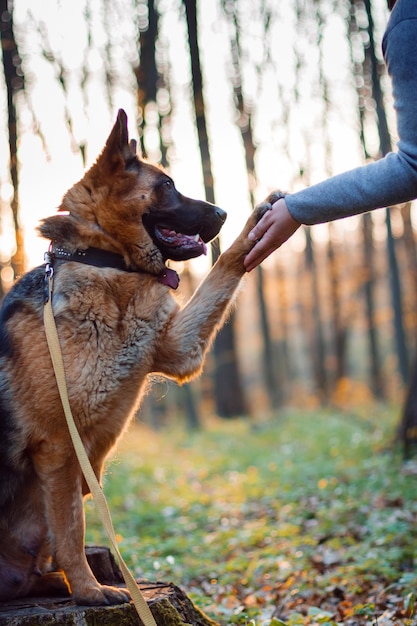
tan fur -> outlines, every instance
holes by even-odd
[[[66,373],[71,408],[85,446],[99,479],[106,456],[138,407],[148,374],[159,373],[182,383],[198,375],[217,331],[224,322],[244,271],[243,259],[251,247],[246,235],[260,216],[253,213],[242,232],[229,249],[225,251],[187,304],[182,308],[168,286],[157,281],[157,275],[165,266],[165,259],[142,224],[142,214],[158,204],[158,185],[168,177],[159,168],[141,161],[139,167],[128,170],[127,161],[133,157],[134,145],[128,144],[125,117],[119,112],[119,118],[98,161],[64,197],[60,210],[70,212],[46,219],[40,229],[44,235],[74,250],[91,246],[123,255],[126,264],[137,273],[67,262],[58,264],[55,273],[53,305]],[[44,334],[41,296],[32,294],[39,272],[34,271],[30,287],[25,287],[28,277],[4,303],[2,318],[4,348],[0,353],[0,418],[9,430],[8,461],[15,471],[22,473],[23,486],[16,487],[13,506],[5,497],[6,513],[0,515],[0,578],[12,578],[16,569],[20,576],[15,595],[25,595],[40,576],[57,565],[63,572],[76,602],[84,604],[118,603],[128,599],[125,591],[100,585],[93,576],[84,556],[84,524],[82,495],[87,492],[72,446],[56,386]],[[11,593],[12,583],[3,588],[0,580],[0,598]]]

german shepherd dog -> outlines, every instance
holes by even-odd
[[[246,236],[264,211],[256,208],[239,237],[221,256],[187,304],[181,307],[169,288],[177,287],[177,274],[165,265],[167,260],[186,260],[204,253],[208,242],[218,234],[227,214],[215,205],[185,197],[177,191],[173,181],[162,169],[137,157],[135,141],[128,140],[127,117],[122,109],[100,156],[85,176],[66,193],[56,215],[43,219],[38,231],[49,241],[54,274],[53,307],[63,356],[70,404],[73,415],[97,478],[101,477],[104,460],[138,407],[149,374],[158,373],[182,383],[200,374],[206,353],[230,309],[237,287],[245,272],[243,260],[253,245]],[[122,603],[130,599],[126,590],[102,585],[95,579],[85,557],[83,497],[88,493],[71,441],[54,376],[43,323],[45,266],[39,266],[23,276],[5,297],[0,314],[0,600],[47,592],[52,578],[59,578],[78,604],[93,605]]]

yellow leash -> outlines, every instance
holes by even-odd
[[[117,556],[126,585],[131,595],[133,603],[144,626],[157,626],[149,607],[136,582],[120,554],[107,502],[102,489],[95,475],[74,421],[69,403],[63,362],[61,350],[52,308],[53,270],[47,263],[46,268],[46,279],[48,283],[47,301],[44,306],[44,323],[46,336],[61,400],[75,451],[86,481],[97,506],[100,517],[109,539]]]

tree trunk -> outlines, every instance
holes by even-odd
[[[402,307],[401,282],[398,265],[394,238],[392,232],[389,207],[386,211],[387,241],[391,286],[392,305],[394,313],[394,329],[396,341],[399,370],[403,383],[407,384],[409,376],[409,368],[408,357],[403,320]],[[390,152],[392,148],[384,104],[380,76],[380,67],[375,50],[373,19],[370,0],[364,0],[368,21],[368,28],[369,44],[366,49],[366,56],[369,60],[372,85],[372,96],[375,102],[381,155],[384,156]]]
[[[417,436],[417,397],[416,393],[417,371],[417,366],[415,366],[410,381],[408,357],[402,314],[401,285],[395,247],[395,241],[392,234],[390,211],[386,209],[387,241],[390,271],[392,302],[394,313],[394,323],[400,375],[404,383],[408,383],[408,390],[398,431],[398,437],[402,444],[405,454],[409,455],[416,446]],[[373,23],[370,0],[365,0],[365,6],[368,18],[368,25],[369,45],[366,50],[366,56],[369,60],[371,68],[372,84],[372,96],[376,105],[381,153],[385,156],[391,149],[391,142],[383,102],[378,61],[376,57],[373,33]]]
[[[188,383],[179,389],[180,395],[180,400],[185,412],[186,426],[188,431],[195,431],[201,429],[201,422],[198,408],[199,404],[195,399],[195,387],[192,383]]]
[[[347,376],[346,363],[347,328],[342,316],[340,301],[340,283],[338,270],[339,266],[334,248],[334,243],[332,239],[332,225],[330,222],[329,227],[329,238],[327,248],[327,255],[329,267],[330,279],[330,288],[331,312],[333,331],[333,337],[335,361],[334,376],[336,385],[343,378]]]
[[[277,264],[275,268],[274,281],[274,291],[276,294],[276,299],[274,299],[274,326],[278,331],[278,337],[277,344],[274,354],[274,359],[277,364],[275,372],[276,379],[279,386],[279,402],[284,405],[290,395],[296,373],[294,350],[290,340],[290,330],[293,319],[293,314],[289,300],[289,295],[287,287],[287,278],[283,264]]]
[[[414,287],[414,293],[417,294],[417,251],[413,224],[412,226],[411,211],[412,203],[408,202],[401,207],[401,212],[404,228],[404,235],[403,235],[406,252],[408,263],[412,277],[412,283]]]
[[[220,331],[214,343],[215,369],[214,381],[215,387],[215,397],[218,416],[226,418],[234,417],[247,413],[247,407],[244,390],[238,365],[234,317],[233,313],[228,321]],[[198,42],[197,13],[196,0],[183,0],[185,6],[187,23],[191,66],[194,106],[200,153],[206,197],[209,202],[215,203],[214,185],[207,129],[203,88],[203,83]],[[213,263],[217,260],[220,250],[218,237],[212,245],[212,255]]]
[[[381,367],[380,352],[376,327],[375,302],[375,261],[372,218],[369,214],[365,214],[362,219],[364,262],[364,270],[367,276],[364,283],[366,318],[369,343],[369,350],[371,387],[376,398],[381,399],[385,398],[384,385]],[[369,69],[369,64],[365,53],[365,61],[361,63],[352,61],[354,74],[361,75],[363,80],[357,82],[357,92],[361,142],[365,159],[370,159],[372,155],[368,152],[365,129],[367,112],[367,102],[372,93],[371,79]],[[361,28],[355,18],[356,12],[352,10],[349,25],[350,41],[354,35]],[[356,4],[355,0],[351,0],[353,9]],[[358,9],[360,12],[363,8],[360,2]]]
[[[417,455],[417,359],[416,359],[413,367],[407,392],[397,433],[397,438],[401,445],[403,450],[404,458],[408,458]]]
[[[402,289],[398,264],[395,246],[395,241],[392,232],[390,209],[386,208],[387,241],[389,262],[392,302],[394,313],[394,324],[395,334],[397,341],[397,350],[398,366],[402,381],[406,385],[409,381],[409,358],[406,343],[406,339],[403,320],[402,307]]]
[[[376,399],[383,400],[385,396],[383,380],[381,369],[376,327],[374,299],[375,275],[374,250],[372,228],[372,219],[370,214],[365,214],[362,219],[363,233],[364,267],[365,265],[366,278],[364,284],[366,317],[369,345],[371,387]]]
[[[147,28],[140,28],[139,35],[140,61],[138,66],[133,68],[137,83],[137,96],[138,114],[140,134],[140,146],[143,157],[147,158],[148,155],[145,138],[146,118],[146,106],[150,103],[156,103],[158,75],[155,57],[155,47],[158,31],[158,14],[154,4],[154,0],[148,0],[147,5],[148,13]]]
[[[346,348],[347,330],[342,318],[340,300],[341,292],[337,256],[334,250],[334,244],[332,236],[333,225],[330,221],[328,229],[327,260],[329,269],[330,287],[330,312],[333,334],[333,344],[332,348],[334,365],[329,372],[328,383],[337,388],[338,381],[346,376]],[[321,3],[315,3],[315,20],[318,26],[317,39],[317,45],[319,57],[319,82],[322,93],[323,106],[322,113],[323,143],[325,155],[325,163],[326,177],[333,176],[332,157],[332,146],[334,138],[329,127],[329,118],[331,118],[331,112],[328,80],[324,68],[325,62],[323,46],[323,34],[326,27],[326,21],[323,17]]]
[[[322,325],[320,301],[316,263],[310,229],[306,226],[306,267],[308,279],[309,299],[307,316],[308,314],[309,336],[311,339],[311,351],[313,366],[313,375],[317,392],[321,403],[326,403],[328,399],[328,387],[327,374],[325,364],[325,346]]]
[[[18,92],[24,88],[24,78],[17,46],[14,34],[13,19],[13,4],[7,0],[0,0],[0,34],[4,75],[6,84],[9,144],[9,166],[10,176],[13,188],[13,195],[11,203],[16,241],[16,251],[12,259],[12,265],[15,276],[23,275],[25,267],[23,234],[19,218],[19,181],[17,151],[17,141],[18,135],[15,97]]]
[[[264,292],[264,286],[263,271],[260,265],[257,268],[257,287],[258,303],[260,312],[261,330],[263,341],[263,349],[262,353],[263,359],[263,375],[271,406],[275,409],[283,404],[282,380],[278,379],[278,363],[274,356],[273,344],[270,331],[270,327],[267,307]]]
[[[402,237],[405,250],[407,269],[411,277],[410,283],[411,287],[407,295],[409,299],[408,306],[408,310],[413,312],[412,321],[409,331],[411,334],[412,342],[414,342],[417,335],[417,250],[414,231],[411,216],[411,211],[412,203],[408,202],[401,207],[401,216],[402,216],[404,232]]]
[[[252,107],[247,107],[245,102],[242,81],[240,37],[237,4],[223,1],[222,5],[229,25],[233,78],[232,82],[234,95],[234,103],[236,111],[236,122],[241,136],[245,157],[249,196],[251,206],[255,206],[254,190],[256,183],[255,158],[256,147],[253,136],[252,123]],[[263,268],[259,265],[256,272],[257,282],[257,296],[261,322],[263,376],[271,406],[275,407],[282,404],[281,386],[278,381],[277,363],[274,358],[268,311],[264,290]]]
[[[147,108],[150,104],[158,111],[157,122],[159,137],[160,160],[163,166],[167,166],[167,148],[162,138],[162,117],[168,118],[171,111],[169,107],[161,116],[157,103],[158,88],[165,82],[159,71],[155,55],[159,33],[158,28],[159,16],[154,0],[148,0],[147,5],[148,15],[142,26],[139,22],[139,35],[140,61],[137,67],[133,68],[137,84],[137,101],[138,109],[140,146],[142,154],[145,158],[150,156],[146,141],[146,130],[148,125],[147,116]],[[188,385],[179,390],[177,396],[181,406],[185,413],[186,422],[189,427],[195,429],[200,427],[200,419],[199,412],[192,389]],[[166,398],[162,401],[155,403],[150,395],[147,399],[151,414],[151,421],[154,427],[159,428],[164,421],[167,413],[170,398]]]

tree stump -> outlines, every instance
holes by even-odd
[[[101,607],[89,607],[77,606],[71,598],[67,597],[44,598],[36,597],[10,601],[0,602],[0,626],[144,626],[133,605],[129,604]],[[140,580],[138,585],[149,606],[158,626],[219,626],[196,607],[183,591],[176,585],[159,581],[155,582]],[[120,586],[124,586],[122,575],[110,550],[104,547],[88,547],[86,550],[87,558],[96,577],[100,583]]]

